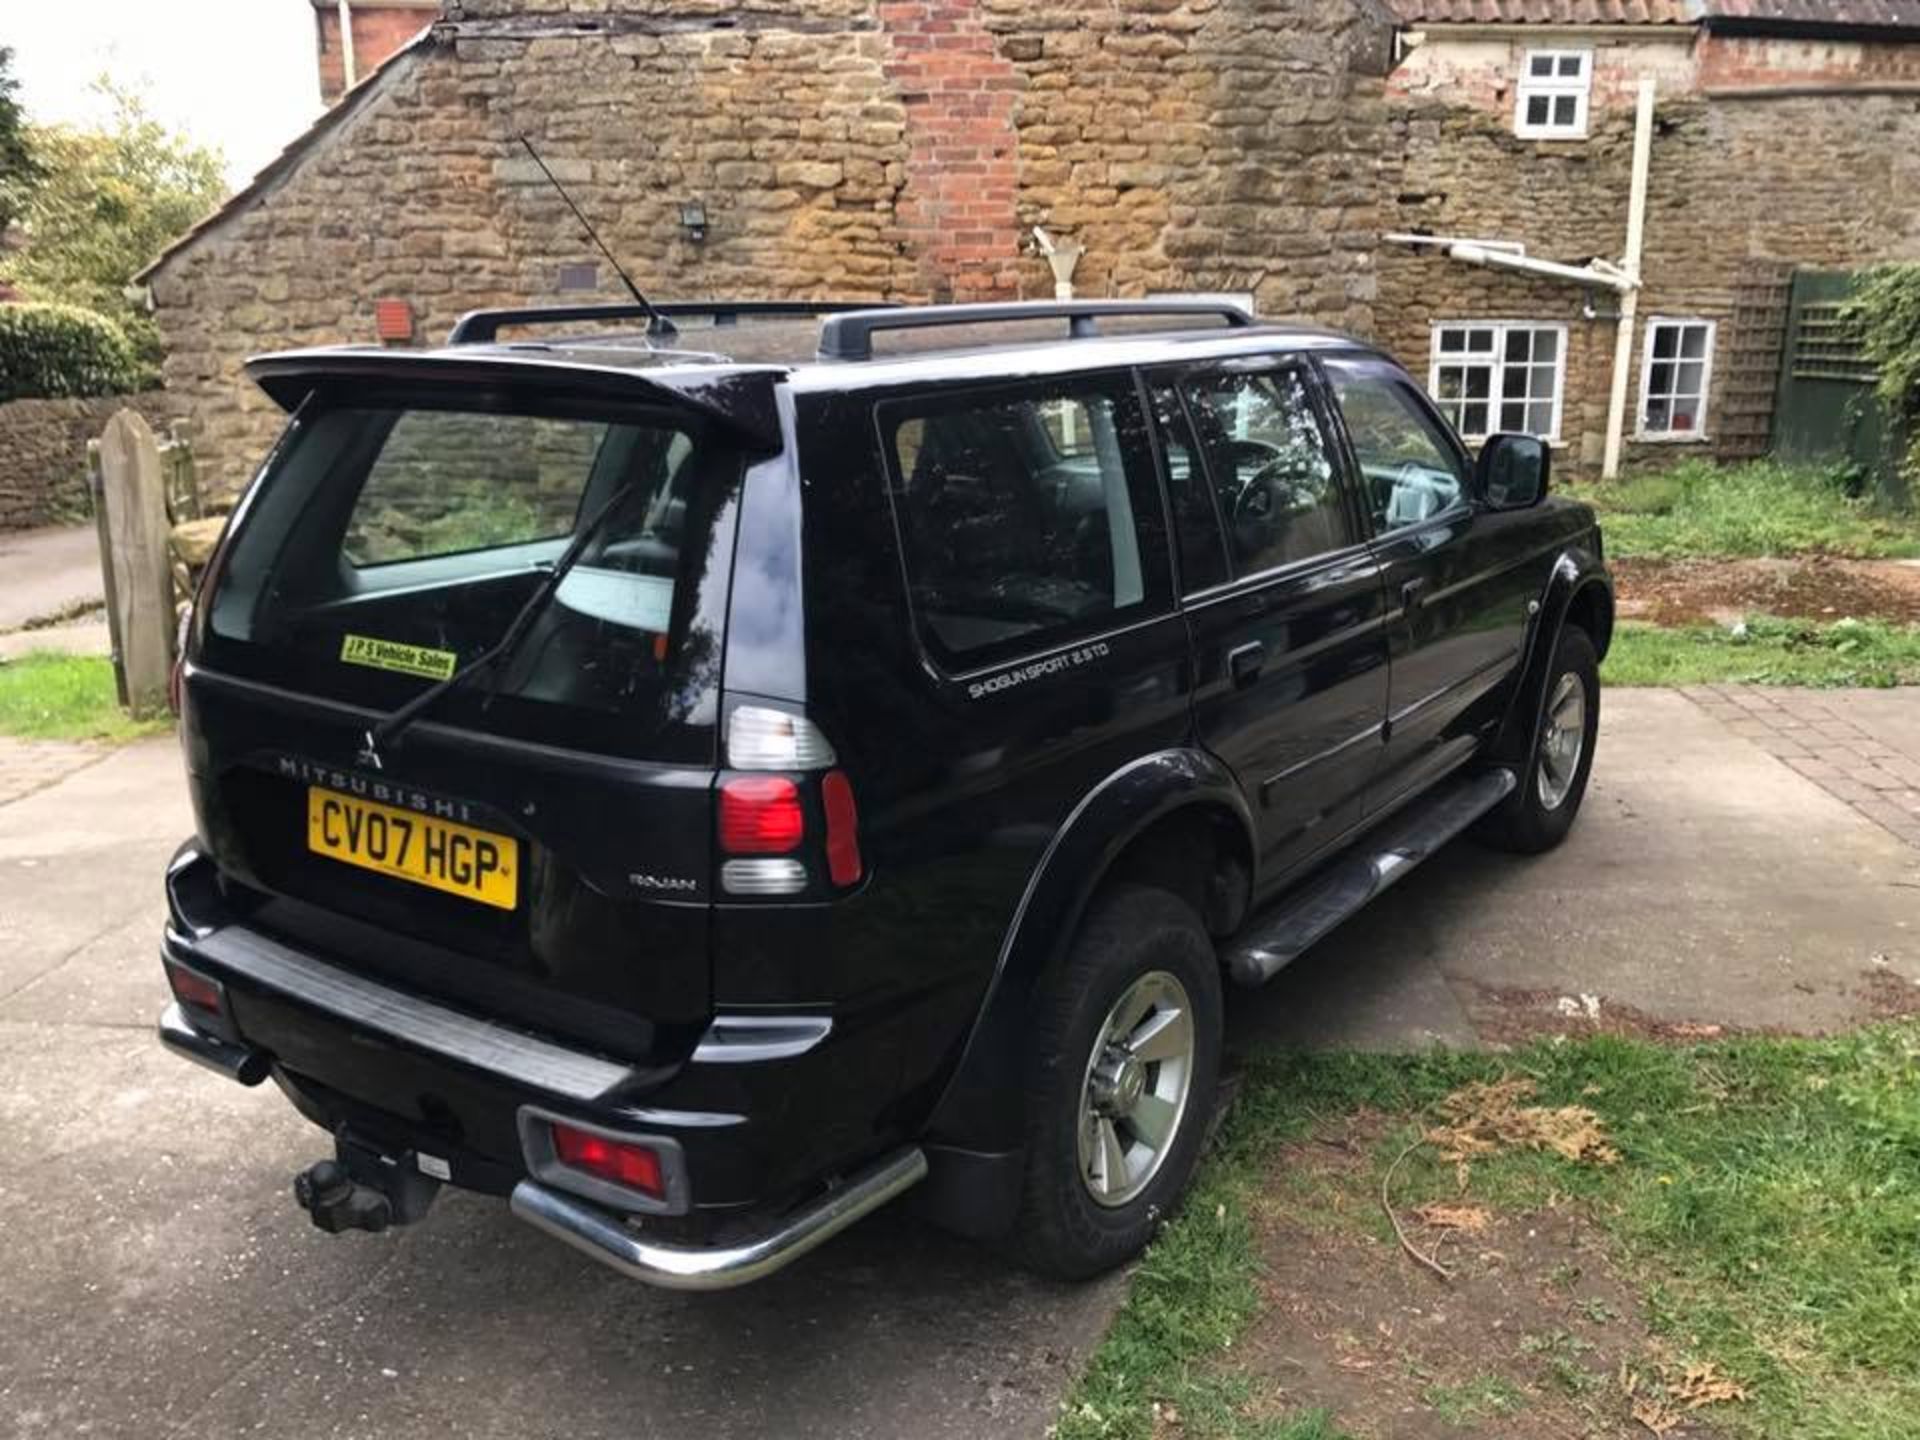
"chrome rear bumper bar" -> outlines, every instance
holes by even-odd
[[[779,1270],[919,1182],[929,1168],[922,1150],[906,1148],[866,1169],[810,1207],[786,1218],[777,1229],[745,1243],[722,1247],[698,1247],[649,1242],[627,1229],[613,1213],[526,1179],[515,1186],[510,1202],[513,1213],[541,1230],[635,1280],[668,1289],[691,1291],[721,1290],[749,1283]]]

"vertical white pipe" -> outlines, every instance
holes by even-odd
[[[350,0],[338,0],[338,19],[343,67],[343,91],[353,89],[357,82],[357,73],[355,49],[352,33],[352,22]]]
[[[1642,269],[1642,260],[1655,93],[1655,82],[1650,76],[1639,80],[1626,246],[1622,265],[1633,286],[1622,293],[1614,356],[1603,462],[1603,479],[1615,479],[1619,472]]]

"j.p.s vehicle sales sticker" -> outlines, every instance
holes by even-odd
[[[349,634],[344,639],[340,659],[346,663],[438,680],[447,678],[456,668],[458,658],[455,653],[414,645]]]

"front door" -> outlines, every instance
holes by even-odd
[[[1477,738],[1499,720],[1509,681],[1519,660],[1537,577],[1526,550],[1530,528],[1519,513],[1501,515],[1476,508],[1471,491],[1472,468],[1465,449],[1402,370],[1380,360],[1338,358],[1324,364],[1343,424],[1390,611],[1391,683],[1384,763],[1368,808],[1385,809],[1412,795],[1472,753]]]
[[[1262,893],[1285,882],[1361,821],[1366,786],[1378,767],[1387,690],[1385,610],[1377,563],[1363,542],[1318,378],[1305,363],[1264,358],[1150,377],[1179,541],[1185,611],[1196,653],[1195,716],[1202,741],[1234,771],[1257,817]]]

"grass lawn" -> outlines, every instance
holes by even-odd
[[[1823,687],[1854,686],[1881,688],[1920,683],[1920,627],[1850,619],[1827,624],[1753,616],[1737,628],[1703,626],[1668,629],[1630,622],[1619,625],[1602,671],[1607,684],[1622,686],[1670,686],[1722,682]]]
[[[1717,1435],[1882,1440],[1914,1436],[1920,1385],[1920,1023],[1904,1021],[1831,1040],[1742,1038],[1678,1047],[1608,1035],[1541,1043],[1506,1055],[1278,1056],[1255,1063],[1190,1201],[1135,1272],[1130,1297],[1058,1422],[1060,1440],[1170,1436],[1329,1440],[1342,1435],[1341,1369],[1315,1365],[1314,1337],[1263,1350],[1261,1333],[1318,1293],[1338,1308],[1362,1279],[1334,1265],[1296,1265],[1281,1291],[1263,1296],[1262,1275],[1319,1235],[1426,1306],[1319,1345],[1365,1373],[1344,1375],[1347,1402],[1356,1407],[1387,1386],[1425,1414],[1417,1433],[1686,1434],[1697,1421]],[[1564,1326],[1475,1325],[1475,1271],[1526,1269],[1524,1246],[1552,1246],[1576,1223],[1594,1234],[1614,1291],[1581,1290],[1579,1268],[1562,1264],[1508,1281],[1532,1305],[1566,1285]],[[1509,1228],[1444,1250],[1455,1275],[1443,1283],[1401,1253],[1379,1198],[1388,1175],[1395,1215],[1479,1215]],[[1583,1159],[1522,1143],[1490,1120],[1487,1084],[1516,1080],[1533,1090],[1527,1109]],[[1402,1367],[1355,1356],[1382,1352],[1427,1333],[1427,1365],[1477,1339],[1479,1368],[1440,1376],[1409,1356]],[[1351,1152],[1310,1176],[1305,1156]],[[1599,1355],[1586,1337],[1604,1332],[1615,1349]],[[1292,1239],[1270,1239],[1281,1215]]]
[[[105,659],[36,652],[0,665],[0,734],[28,739],[125,741],[167,730],[169,720],[134,721],[118,705],[111,662]]]
[[[1608,553],[1624,557],[1739,557],[1788,556],[1817,553],[1870,558],[1920,556],[1920,515],[1885,515],[1847,494],[1844,475],[1838,470],[1791,466],[1768,460],[1727,467],[1690,459],[1663,471],[1630,475],[1616,481],[1569,486],[1566,493],[1593,504],[1600,511]]]

